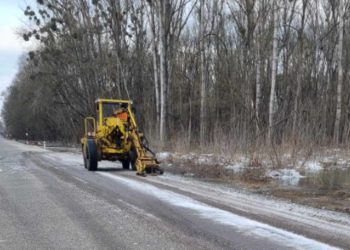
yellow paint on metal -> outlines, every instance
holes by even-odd
[[[130,151],[134,149],[136,153],[136,161],[135,165],[138,174],[143,175],[147,169],[159,170],[159,166],[158,162],[154,157],[149,155],[141,143],[141,135],[138,133],[136,121],[132,108],[132,100],[127,100],[105,99],[101,98],[96,100],[96,105],[98,122],[92,117],[87,117],[84,122],[85,128],[85,135],[81,140],[82,146],[85,150],[87,142],[87,138],[93,138],[95,141],[101,157],[99,160],[104,159],[122,160]],[[104,117],[103,110],[103,104],[105,103],[127,104],[127,112],[129,119],[126,121],[121,119],[117,116]],[[121,136],[119,137],[122,147],[118,148],[115,141],[111,141],[111,135],[116,129]],[[93,123],[94,132],[89,134],[88,127],[89,123]]]

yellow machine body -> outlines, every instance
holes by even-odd
[[[132,101],[128,100],[102,99],[96,99],[96,119],[93,117],[86,117],[84,121],[85,129],[84,137],[81,139],[82,151],[83,149],[85,167],[92,171],[97,170],[97,161],[106,160],[114,161],[118,160],[122,162],[123,168],[128,169],[130,162],[133,170],[136,170],[138,175],[153,174],[162,174],[163,172],[160,168],[159,163],[152,152],[142,142],[142,135],[138,130],[132,106]]]

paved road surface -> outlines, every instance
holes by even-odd
[[[349,242],[340,232],[350,228],[346,223],[339,226],[339,233],[327,232],[313,228],[306,230],[304,226],[290,224],[270,225],[279,223],[264,216],[258,216],[255,212],[244,213],[244,209],[236,213],[235,209],[223,204],[210,195],[209,189],[207,198],[194,193],[196,187],[189,183],[188,189],[170,178],[162,177],[136,177],[133,172],[123,171],[118,163],[107,163],[97,172],[88,172],[83,167],[82,160],[78,154],[52,152],[0,138],[0,249],[177,249],[333,249],[331,245],[345,248]],[[200,193],[202,189],[197,187]]]

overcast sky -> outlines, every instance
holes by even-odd
[[[19,56],[29,50],[30,45],[24,42],[16,33],[18,33],[20,29],[24,27],[24,17],[23,10],[27,5],[31,3],[35,3],[35,0],[0,0],[0,93],[2,93],[11,83],[17,71],[17,64]],[[1,110],[3,99],[2,95],[0,98],[0,110]]]

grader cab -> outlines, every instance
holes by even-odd
[[[155,155],[146,144],[144,136],[138,130],[131,100],[97,99],[96,106],[97,113],[96,118],[92,117],[88,117],[84,118],[85,132],[84,136],[81,140],[84,162],[85,167],[90,171],[96,171],[98,168],[98,161],[104,160],[113,161],[121,161],[123,169],[130,169],[130,164],[132,170],[136,170],[138,175],[144,176],[147,174],[155,175],[164,173],[160,167]]]

